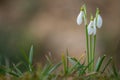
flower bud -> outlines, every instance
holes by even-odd
[[[97,21],[97,28],[101,28],[102,26],[103,21],[102,20],[102,16],[101,18],[100,14],[98,14]]]
[[[84,12],[81,10],[77,18],[77,23],[78,25],[82,24],[83,20]]]

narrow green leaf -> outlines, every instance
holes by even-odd
[[[114,74],[115,77],[118,77],[118,72],[116,68],[114,62],[112,65],[112,70]]]
[[[78,63],[74,64],[69,70],[68,73],[73,74],[71,73],[75,71],[77,66],[78,66]]]
[[[64,69],[64,73],[66,76],[67,72],[67,64],[66,59],[64,55],[62,55],[62,62]]]
[[[81,73],[82,74],[84,74],[89,67],[93,62],[95,60],[93,60],[86,66],[85,66]],[[80,75],[80,74],[79,73],[79,75]]]
[[[106,56],[105,54],[101,59],[99,56],[97,63],[96,64],[95,71],[98,72],[99,71],[102,64]]]
[[[18,75],[21,76],[23,75],[22,71],[19,69],[17,67],[14,63],[13,65],[14,69],[16,70]]]
[[[22,50],[20,50],[23,57],[27,63],[28,65],[29,63],[29,59],[25,51],[21,49]]]
[[[13,72],[8,72],[9,74],[17,77],[21,77],[19,75]]]
[[[52,73],[52,72],[58,68],[62,63],[61,61],[60,63],[59,63],[55,65],[49,70],[48,74]]]
[[[33,46],[32,44],[30,49],[29,56],[29,69],[31,73],[32,71],[32,67],[33,55]]]
[[[112,57],[111,57],[106,64],[103,69],[101,73],[105,73],[104,72],[109,64],[111,63],[112,59]]]
[[[72,59],[72,57],[68,57],[69,61],[73,63],[73,64],[77,64],[75,63],[79,61],[77,59],[73,57]]]
[[[32,64],[33,58],[33,46],[32,44],[30,49],[29,56],[29,63]]]
[[[46,65],[43,70],[43,74],[46,75],[48,75],[49,69],[51,68],[51,64],[46,64]]]
[[[69,53],[67,48],[66,53],[67,54],[66,61],[66,73],[68,73],[69,67],[69,60],[68,59]]]
[[[52,63],[50,59],[49,56],[45,55],[46,58],[49,64],[53,64]]]

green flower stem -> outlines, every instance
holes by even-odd
[[[91,63],[91,65],[90,65],[90,71],[92,71],[93,68],[93,62],[92,61],[93,61],[93,44],[92,44],[93,43],[92,35],[90,35],[90,54],[89,54],[89,60],[90,62],[89,63]],[[91,63],[92,62],[92,63]]]
[[[89,57],[90,61],[89,59],[90,62],[88,63],[92,62],[90,66],[90,71],[94,71],[94,63],[95,53],[96,41],[96,35],[94,36],[91,35],[90,38],[90,55],[89,53],[90,56]]]
[[[90,58],[89,53],[89,41],[88,38],[89,40],[88,36],[89,38],[88,34],[87,25],[88,27],[87,23],[85,29],[86,27],[86,49],[87,55],[87,59],[88,63],[87,61],[88,65],[90,61],[89,60],[89,56]],[[91,68],[88,68],[88,72],[90,69]]]
[[[93,50],[93,56],[92,54],[93,64],[93,68],[94,66],[94,61],[95,55],[96,43],[96,36],[95,34],[94,39]]]

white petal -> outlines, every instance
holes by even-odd
[[[93,35],[96,35],[96,26],[94,26],[93,31]]]
[[[87,28],[88,30],[88,35],[92,35],[94,31],[93,27],[92,29],[94,23],[95,22],[91,21],[88,26]]]
[[[92,35],[93,33],[93,29],[90,27],[88,27],[88,35]]]
[[[82,23],[83,19],[83,15],[84,15],[83,11],[81,11],[78,16],[77,19],[77,24],[80,25]]]
[[[94,23],[93,30],[94,28],[93,35],[96,35],[96,18],[94,18]]]
[[[94,19],[94,26],[96,26],[96,16]]]
[[[102,27],[102,22],[103,24],[102,17],[99,15],[98,14],[97,21],[97,27],[100,28]]]
[[[88,26],[89,27],[90,27],[94,26],[94,22],[92,21],[91,20]]]

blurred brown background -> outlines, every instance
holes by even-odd
[[[14,56],[18,56],[19,58],[18,54],[20,53],[20,48],[24,49],[27,51],[30,45],[34,43],[35,51],[35,56],[37,61],[44,60],[43,54],[44,55],[45,55],[50,52],[57,57],[54,58],[60,59],[61,54],[66,52],[66,49],[69,49],[70,56],[74,56],[78,58],[81,54],[85,53],[85,36],[84,27],[83,25],[79,26],[76,23],[76,18],[80,10],[80,8],[85,2],[87,6],[87,10],[89,14],[88,17],[88,20],[91,13],[95,14],[96,7],[100,8],[101,12],[101,16],[103,17],[103,27],[97,31],[97,53],[95,54],[106,54],[110,57],[112,55],[117,62],[119,67],[120,62],[119,64],[120,57],[119,59],[120,53],[120,37],[119,39],[120,33],[120,8],[119,10],[120,4],[119,6],[120,1],[118,0],[88,0],[0,0],[0,55],[10,56],[8,57],[14,59]]]

